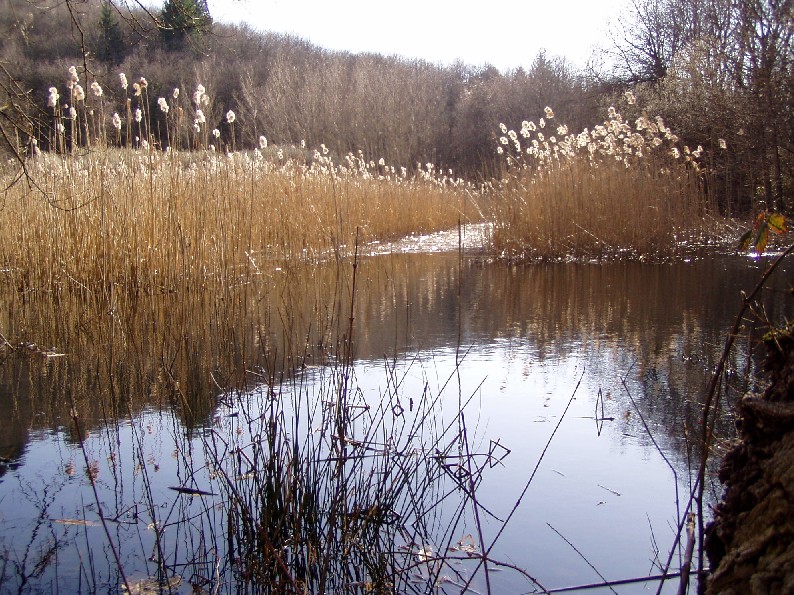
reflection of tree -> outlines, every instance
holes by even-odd
[[[379,358],[393,346],[406,350],[455,347],[458,330],[458,290],[460,294],[460,324],[463,347],[500,343],[517,345],[518,357],[526,357],[528,366],[537,361],[589,353],[588,375],[612,384],[612,395],[626,432],[638,436],[646,435],[637,416],[639,412],[664,434],[656,438],[686,457],[692,455],[701,416],[702,393],[724,342],[724,335],[738,312],[742,291],[755,285],[759,272],[742,259],[712,257],[687,263],[654,265],[625,262],[594,264],[542,264],[509,269],[501,265],[469,261],[459,270],[456,255],[442,265],[439,256],[396,258],[387,266],[366,265],[360,269],[384,287],[358,295],[359,319],[369,321],[358,333],[357,356]],[[746,388],[745,375],[759,366],[753,350],[756,338],[749,332],[732,352],[726,382],[728,399],[734,399]],[[635,411],[619,380],[625,375],[640,412]],[[771,316],[782,316],[782,300],[772,301],[766,307]],[[733,431],[727,416],[721,428],[724,436]]]
[[[266,376],[277,380],[301,366],[302,361],[292,355],[312,357],[318,345],[334,345],[330,320],[339,315],[334,307],[320,302],[327,298],[331,305],[338,297],[329,281],[334,271],[312,276],[312,271],[295,269],[262,280],[261,285],[201,292],[128,297],[118,295],[111,306],[102,298],[84,298],[77,296],[21,296],[12,290],[0,295],[3,313],[0,325],[11,343],[34,343],[53,347],[65,356],[54,358],[28,350],[8,351],[0,369],[0,398],[11,400],[4,410],[11,413],[0,420],[0,436],[9,436],[9,444],[21,444],[27,430],[68,426],[72,403],[88,429],[105,422],[137,415],[145,407],[174,408],[189,428],[204,426],[211,418],[220,395],[261,382]]]
[[[459,335],[462,347],[499,344],[516,346],[509,357],[526,359],[525,367],[548,358],[563,358],[589,351],[588,373],[615,383],[612,393],[623,413],[631,408],[616,381],[631,369],[630,384],[643,414],[675,438],[699,422],[699,394],[693,391],[702,387],[739,302],[739,290],[754,284],[757,272],[736,259],[699,261],[674,265],[646,265],[635,263],[536,265],[518,268],[472,260],[437,255],[381,256],[359,263],[353,350],[358,359],[375,359],[423,350],[454,349]],[[6,357],[0,368],[0,398],[8,401],[0,426],[3,444],[23,445],[26,430],[67,426],[71,402],[88,427],[138,414],[144,407],[175,408],[189,429],[209,424],[219,398],[265,381],[276,383],[341,352],[348,331],[352,267],[335,262],[324,266],[294,266],[272,271],[249,285],[194,292],[130,297],[116,296],[112,308],[104,299],[20,294],[11,290],[0,295],[0,327],[11,343],[34,342],[67,355],[56,359],[33,353]],[[734,351],[728,383],[736,384],[753,361],[750,337]],[[782,314],[776,301],[766,309],[772,319]],[[636,422],[629,413],[627,428]]]

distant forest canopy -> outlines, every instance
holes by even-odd
[[[127,94],[118,81],[123,71],[131,82],[145,76],[148,86],[142,100],[149,114],[157,113],[158,99],[181,89],[185,111],[193,108],[190,99],[200,83],[210,101],[202,107],[208,129],[219,128],[226,138],[233,133],[235,148],[254,148],[262,135],[277,145],[325,146],[338,155],[361,150],[366,158],[408,167],[429,162],[470,178],[491,177],[503,166],[496,151],[500,123],[519,130],[523,120],[537,120],[549,105],[572,133],[603,122],[611,105],[630,123],[642,115],[659,116],[693,151],[701,145],[708,174],[703,182],[725,212],[794,209],[794,73],[791,0],[629,0],[629,9],[612,28],[607,48],[586,70],[577,70],[563,58],[540,52],[528,68],[502,72],[492,66],[444,65],[400,57],[330,51],[293,36],[258,31],[248,26],[214,22],[204,0],[167,0],[158,11],[132,0],[0,0],[0,87],[5,143],[12,143],[15,135],[7,123],[15,117],[17,130],[29,130],[44,142],[53,121],[47,91],[56,86],[65,97],[69,66],[76,66],[86,90],[94,81],[102,86],[105,126],[114,112],[125,115]],[[224,116],[230,110],[235,111],[237,126],[229,127]],[[630,106],[621,97],[629,89],[638,100]]]

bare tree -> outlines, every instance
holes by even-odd
[[[692,19],[698,1],[680,0],[631,0],[627,12],[620,17],[616,26],[611,33],[612,49],[618,74],[623,78],[635,83],[661,80],[666,75],[672,61],[690,39],[696,27]]]
[[[624,84],[632,85],[641,97],[643,108],[663,115],[687,143],[709,147],[709,170],[713,175],[710,188],[726,210],[777,209],[792,208],[793,152],[791,128],[792,28],[792,0],[632,0],[633,8],[614,33],[615,53],[621,60],[619,71]]]

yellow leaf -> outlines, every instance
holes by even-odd
[[[782,214],[774,213],[767,218],[767,222],[771,231],[774,233],[779,235],[788,231],[785,218]]]

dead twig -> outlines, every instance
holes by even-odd
[[[602,580],[604,585],[608,587],[616,595],[618,595],[609,582],[601,573],[587,558],[578,548],[559,531],[549,523],[547,521],[546,525],[568,544],[590,567]]]

